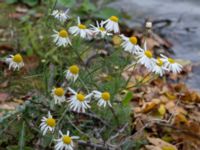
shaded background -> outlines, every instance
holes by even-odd
[[[191,61],[193,64],[193,72],[191,72],[186,82],[190,88],[200,91],[200,0],[164,0],[166,1],[160,0],[118,0],[109,5],[110,6],[122,10],[128,13],[132,17],[131,20],[127,21],[128,25],[132,27],[137,25],[137,23],[140,24],[144,23],[144,18],[150,18],[151,20],[168,19],[172,21],[170,25],[162,30],[163,33],[172,44],[173,42],[173,49],[175,53],[175,57],[177,58]]]

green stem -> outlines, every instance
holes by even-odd
[[[116,114],[115,110],[113,109],[114,108],[109,106],[110,109],[112,113],[114,118],[115,118],[118,128],[120,124],[119,123],[119,119],[117,115]]]

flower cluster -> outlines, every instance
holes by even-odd
[[[148,49],[147,50],[146,41],[144,44],[144,49],[137,45],[137,38],[133,36],[134,37],[127,37],[123,35],[121,35],[123,41],[122,44],[121,44],[124,50],[125,51],[136,56],[138,60],[138,63],[143,65],[150,71],[161,76],[163,76],[165,72],[169,72],[171,71],[173,73],[180,73],[182,69],[182,66],[176,62],[175,61],[174,59],[170,58],[167,57],[162,54],[156,60],[153,56],[152,52]]]
[[[111,36],[114,34],[120,34],[119,23],[119,18],[115,16],[111,16],[111,17],[104,21],[96,22],[96,26],[91,24],[89,28],[81,22],[80,17],[77,17],[77,24],[68,28],[68,30],[63,28],[59,31],[53,30],[54,34],[52,35],[55,45],[59,47],[61,46],[65,47],[69,45],[73,46],[69,35],[78,36],[87,40],[104,38],[107,36]],[[155,59],[151,51],[147,47],[145,41],[143,49],[138,45],[138,41],[135,36],[127,37],[122,34],[120,36],[122,40],[121,46],[125,52],[129,53],[137,57],[137,63],[143,65],[150,71],[161,76],[163,76],[165,72],[179,73],[182,69],[182,66],[173,59],[160,54],[160,58]],[[97,100],[97,105],[101,107],[105,107],[107,106],[112,107],[111,102],[111,94],[107,91],[102,91],[94,90],[89,93],[85,94],[83,92],[77,91],[68,86],[66,89],[63,87],[56,87],[52,89],[51,94],[54,100],[55,104],[61,105],[62,103],[67,102],[70,110],[78,112],[84,112],[91,107],[90,102],[91,104],[92,99]],[[70,136],[69,130],[64,135],[59,129],[60,138],[56,139],[55,150],[63,150],[61,149],[69,150],[73,150],[74,145],[73,140],[80,138],[76,136]],[[56,118],[55,120],[49,111],[47,117],[43,117],[41,120],[40,128],[44,136],[48,132],[54,133],[56,124]],[[24,66],[23,58],[20,54],[16,54],[8,57],[5,62],[9,64],[9,69],[18,70]],[[65,78],[69,83],[74,84],[79,77],[80,68],[76,65],[71,65],[65,72]],[[69,13],[69,9],[65,11],[54,10],[51,15],[62,23],[66,23],[67,20],[70,19]],[[66,97],[66,93],[68,91],[70,92],[70,96]]]
[[[92,107],[90,105],[91,99],[94,99],[98,101],[97,104],[97,105],[101,107],[101,106],[106,107],[108,104],[111,108],[112,106],[110,102],[110,97],[111,99],[110,93],[106,91],[102,92],[95,90],[90,93],[86,95],[85,94],[81,92],[77,92],[71,88],[69,86],[67,89],[71,94],[72,95],[67,98],[67,101],[69,104],[70,109],[74,111],[81,112],[85,112],[87,108],[88,109]],[[61,104],[61,103],[66,101],[65,92],[64,93],[64,88],[60,87],[59,87],[52,89],[52,94],[56,105],[57,104]]]
[[[55,139],[55,140],[57,143],[55,146],[55,150],[64,150],[62,149],[69,150],[73,150],[74,143],[73,142],[74,139],[79,139],[79,137],[77,136],[70,136],[70,132],[68,130],[64,135],[59,129],[59,133],[61,137],[59,139]],[[56,121],[52,116],[50,112],[48,112],[48,117],[43,117],[41,121],[40,128],[44,136],[49,130],[52,134],[54,132],[56,125]]]
[[[97,20],[96,22],[96,26],[91,24],[90,25],[91,28],[88,28],[85,24],[81,23],[80,17],[77,17],[77,24],[73,26],[69,27],[69,30],[63,29],[59,31],[54,30],[55,34],[52,35],[53,39],[54,37],[54,42],[55,42],[57,46],[63,46],[72,45],[70,40],[69,37],[69,33],[74,36],[79,36],[84,39],[90,40],[93,38],[100,39],[98,38],[103,38],[106,36],[110,36],[113,34],[109,32],[119,33],[118,17],[114,16],[111,16],[110,18],[104,21],[100,21],[102,22],[100,24]],[[54,10],[52,14],[54,17],[62,22],[65,22],[68,18],[69,20],[68,12],[69,12],[68,10],[64,12],[56,10]]]
[[[144,43],[144,48],[141,48],[138,44],[137,38],[135,36],[129,37],[124,36],[126,35],[121,34],[120,37],[121,37],[123,41],[121,45],[124,50],[125,51],[137,56],[138,60],[138,64],[139,63],[143,65],[150,71],[161,76],[163,76],[165,72],[180,73],[181,69],[182,71],[182,66],[176,62],[175,61],[175,60],[171,58],[167,58],[166,56],[162,55],[161,54],[161,58],[157,58],[157,59],[153,58],[153,55],[151,51],[147,49],[146,43]],[[75,36],[80,36],[80,37],[85,39],[100,38],[104,38],[105,36],[109,36],[113,35],[113,34],[109,32],[118,33],[120,32],[118,21],[119,23],[119,18],[115,16],[111,16],[111,17],[104,21],[103,22],[102,20],[100,24],[97,20],[96,23],[97,26],[91,25],[90,29],[85,26],[87,25],[82,24],[79,17],[78,17],[77,21],[77,25],[69,28],[69,33]],[[68,32],[65,30],[61,30],[60,32],[54,31],[57,33],[56,34],[52,36],[54,37],[54,41],[58,46],[62,46],[71,45],[71,43],[68,36]],[[68,19],[70,17],[65,13],[66,17],[64,18]],[[76,80],[77,76],[75,77],[72,76],[73,79]],[[52,14],[56,19],[57,15]],[[71,77],[70,73],[68,73],[69,78]]]

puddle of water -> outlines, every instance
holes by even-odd
[[[186,82],[190,88],[200,91],[200,0],[167,0],[163,1],[159,0],[117,0],[116,2],[112,3],[112,7],[118,8],[122,10],[127,12],[131,16],[133,16],[132,20],[127,22],[129,26],[134,26],[139,23],[143,23],[145,18],[151,18],[152,20],[165,19],[169,19],[173,21],[171,25],[162,31],[170,41],[174,44],[173,48],[175,52],[175,56],[174,57],[182,59],[189,60],[197,65],[193,69],[193,73],[189,74],[189,78]]]

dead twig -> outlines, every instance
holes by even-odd
[[[187,130],[181,129],[169,124],[158,122],[156,122],[157,125],[169,128],[173,129],[173,132],[178,132],[184,134],[186,134],[190,136],[199,140],[200,140],[200,135],[194,133],[189,131],[190,130]]]
[[[103,144],[96,144],[89,141],[90,142],[82,141],[84,140],[80,140],[79,139],[78,144],[86,147],[90,147],[94,149],[105,150],[114,150],[114,148],[107,146]]]
[[[110,127],[110,126],[107,122],[96,115],[92,113],[88,113],[84,112],[83,114],[83,112],[69,111],[70,112],[76,114],[82,115],[96,120],[100,121],[100,122],[108,127]]]
[[[121,133],[123,133],[126,128],[128,127],[128,123],[127,123],[120,129],[119,129],[117,133],[109,138],[106,142],[107,145],[112,146],[117,148],[119,146],[117,145],[113,145],[111,144],[112,140],[113,140],[118,137]]]

